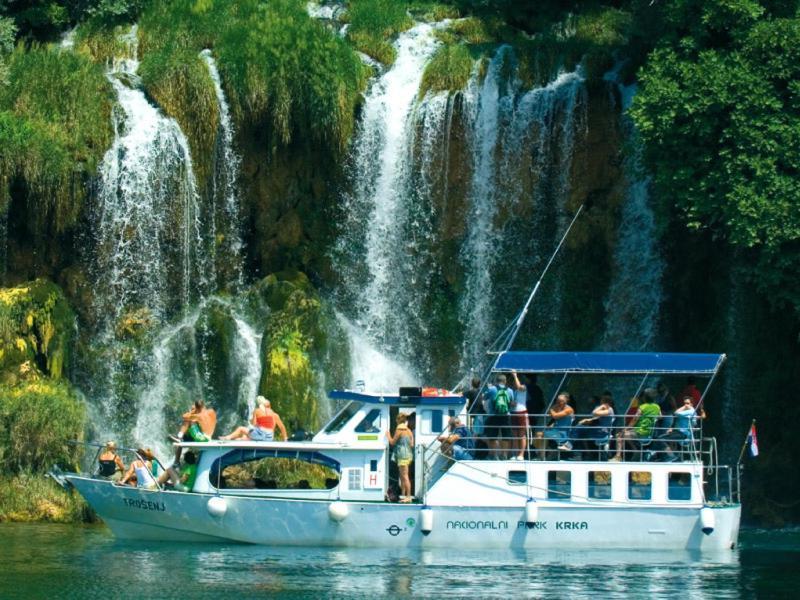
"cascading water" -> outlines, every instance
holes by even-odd
[[[137,34],[135,26],[127,36],[128,54],[114,61],[107,74],[119,98],[114,114],[115,139],[100,168],[100,180],[93,209],[91,267],[95,297],[94,306],[97,329],[89,391],[97,406],[92,410],[99,433],[120,435],[165,451],[164,437],[194,399],[203,398],[222,409],[220,427],[227,427],[252,407],[260,375],[260,337],[238,303],[211,295],[219,288],[237,292],[243,281],[240,204],[237,183],[239,160],[233,149],[233,129],[216,67],[209,53],[202,54],[217,92],[220,120],[213,172],[206,196],[199,194],[187,141],[177,124],[149,103],[137,80]],[[263,320],[264,312],[253,318]]]
[[[462,354],[461,371],[480,370],[485,354],[501,328],[501,321],[509,321],[535,279],[528,275],[554,247],[559,233],[566,225],[566,209],[576,133],[585,133],[586,109],[585,88],[580,70],[562,73],[548,85],[522,92],[519,81],[504,74],[515,61],[511,47],[503,46],[494,54],[482,83],[474,75],[466,93],[474,165],[470,192],[467,234],[460,258],[466,274],[466,289],[461,298],[460,315],[466,329]],[[557,285],[555,292],[540,314],[557,315],[560,294]],[[504,262],[510,266],[510,278],[499,270]]]
[[[650,202],[650,177],[643,172],[641,164],[642,146],[632,122],[625,114],[631,105],[636,91],[636,85],[623,86],[618,84],[621,100],[623,131],[633,151],[627,155],[624,168],[627,187],[613,260],[613,277],[605,304],[606,316],[605,321],[606,327],[601,346],[603,350],[639,350],[652,349],[658,332],[658,320],[663,297],[662,280],[665,264],[659,247],[653,211]],[[606,78],[616,82],[616,71]]]
[[[200,53],[208,68],[214,87],[219,107],[219,128],[215,150],[210,195],[214,206],[213,215],[215,224],[213,228],[215,236],[222,241],[217,251],[216,272],[221,276],[217,283],[218,287],[240,289],[243,283],[243,263],[242,259],[243,243],[241,235],[242,215],[238,179],[241,161],[233,146],[234,130],[229,107],[223,91],[220,75],[210,50],[206,49]]]
[[[417,236],[424,228],[415,226],[414,217],[409,211],[408,197],[411,191],[411,157],[414,134],[413,110],[425,64],[438,45],[433,24],[419,24],[399,36],[396,43],[397,57],[393,66],[374,82],[365,100],[362,117],[355,142],[352,168],[355,191],[346,203],[346,223],[342,228],[337,254],[348,298],[347,303],[354,307],[355,323],[374,347],[408,362],[415,352],[415,346],[424,334],[425,322],[415,293],[424,283],[419,280],[428,276],[416,268],[416,262],[407,261],[405,253],[423,252]]]

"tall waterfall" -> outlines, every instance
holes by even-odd
[[[411,156],[414,133],[414,107],[425,64],[438,45],[433,24],[419,24],[399,36],[396,43],[397,57],[394,65],[373,83],[366,97],[354,147],[352,162],[354,192],[347,201],[347,222],[343,228],[337,252],[349,301],[354,307],[355,324],[373,345],[403,361],[410,361],[416,343],[408,332],[416,325],[424,331],[424,318],[414,308],[419,302],[413,291],[419,288],[418,277],[425,277],[407,257],[424,251],[425,227],[415,227],[408,200],[411,190]]]
[[[201,52],[201,57],[207,65],[214,87],[218,103],[219,115],[219,128],[215,150],[210,195],[214,206],[211,215],[214,220],[213,230],[217,238],[222,240],[217,252],[216,271],[219,275],[218,286],[239,289],[243,283],[243,244],[241,231],[242,225],[242,213],[238,181],[241,159],[234,149],[234,130],[229,107],[223,91],[220,75],[210,50],[206,49]]]
[[[91,265],[97,328],[90,385],[99,433],[132,436],[132,440],[164,450],[164,437],[193,400],[203,398],[222,409],[221,427],[226,427],[251,410],[260,376],[260,339],[254,325],[266,316],[248,314],[238,302],[213,296],[217,289],[239,290],[243,282],[241,222],[237,182],[240,161],[233,149],[233,131],[228,108],[213,59],[208,52],[202,54],[217,94],[220,122],[211,179],[205,195],[199,192],[187,140],[177,123],[148,102],[138,79],[137,34],[135,26],[126,37],[128,54],[115,60],[106,74],[118,97],[113,116],[115,138],[100,167],[100,180],[93,207]]]
[[[622,101],[622,113],[623,131],[633,151],[627,155],[624,167],[627,187],[613,260],[613,277],[605,303],[606,315],[606,327],[602,343],[603,350],[652,350],[658,331],[658,321],[663,297],[662,280],[665,264],[658,242],[653,211],[650,202],[650,177],[641,170],[642,147],[631,119],[625,114],[631,105],[637,88],[634,84],[628,86],[618,85]],[[616,81],[615,72],[611,73],[610,80]]]
[[[502,329],[503,324],[511,320],[535,278],[531,275],[553,248],[566,223],[566,204],[576,137],[586,131],[586,100],[581,71],[563,72],[547,85],[523,91],[515,78],[505,75],[516,60],[510,47],[504,45],[495,52],[482,83],[476,74],[468,87],[466,96],[474,161],[467,219],[467,235],[461,251],[461,259],[466,275],[466,288],[460,303],[460,315],[465,327],[461,370],[465,371],[482,366],[485,354]],[[557,315],[558,303],[551,300],[543,314]],[[556,284],[555,299],[559,295]]]

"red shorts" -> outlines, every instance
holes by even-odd
[[[527,412],[518,412],[516,413],[511,413],[512,433],[512,437],[518,438],[522,438],[526,437],[526,430],[528,426],[528,417]]]

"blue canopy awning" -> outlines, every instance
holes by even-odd
[[[713,375],[722,365],[726,358],[726,354],[643,353],[619,352],[521,352],[509,351],[500,354],[495,370],[501,372],[515,371],[541,373],[595,373],[618,374],[678,374]]]

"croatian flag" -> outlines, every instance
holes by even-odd
[[[751,455],[754,457],[758,456],[759,452],[757,439],[756,428],[755,424],[752,424],[748,435],[748,441],[750,448]]]

